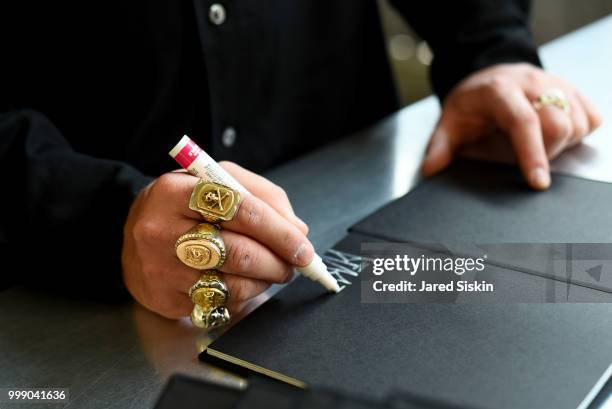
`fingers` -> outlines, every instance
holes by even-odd
[[[151,303],[141,302],[145,307],[169,319],[176,319],[190,315],[193,308],[193,304],[190,298],[184,293],[176,291],[161,293],[156,296],[157,300]]]
[[[591,120],[587,111],[587,105],[584,104],[576,92],[572,92],[566,97],[570,108],[568,113],[556,106],[544,106],[537,110],[540,119],[545,146],[548,158],[551,159],[557,157],[565,148],[578,144],[594,129],[591,125]],[[595,122],[598,119],[594,117]]]
[[[308,226],[294,214],[288,198],[283,189],[264,178],[229,162],[224,162],[224,167],[231,169],[231,173],[237,177],[249,192],[263,200],[272,209],[294,225],[304,235],[308,234]],[[202,219],[199,214],[189,209],[187,205],[198,178],[182,172],[170,172],[159,177],[151,188],[151,196],[163,200],[170,213],[174,213],[197,220]],[[170,195],[174,199],[170,201],[166,200]],[[154,194],[161,191],[162,194]]]
[[[493,109],[493,114],[499,127],[508,134],[511,141],[520,167],[527,181],[532,188],[539,190],[548,188],[550,184],[549,164],[543,139],[540,118],[525,95],[519,88],[509,88],[502,91],[498,91],[490,102]]]
[[[221,276],[227,287],[230,295],[230,299],[236,301],[246,301],[258,295],[271,286],[268,282],[247,277],[239,276],[231,274],[222,273]],[[166,274],[174,278],[166,283],[166,289],[171,289],[189,300],[188,294],[191,287],[198,279],[202,274],[202,272],[181,264],[173,269],[166,270]]]
[[[168,318],[174,319],[190,315],[193,305],[188,295],[189,289],[200,276],[201,272],[190,268],[180,263],[172,268],[160,271],[159,275],[164,276],[163,280],[147,281],[149,287],[142,297],[137,297],[138,301],[146,307]],[[260,280],[228,274],[221,275],[228,288],[230,312],[234,312],[232,306],[241,304],[261,294],[269,287],[270,283]]]
[[[226,247],[226,260],[220,270],[227,273],[267,281],[273,283],[285,283],[291,280],[293,276],[293,266],[262,244],[247,236],[230,230],[222,230],[220,234]],[[174,245],[179,236],[188,232],[195,224],[192,220],[186,219],[176,222],[176,226],[164,223],[149,222],[143,227],[139,224],[136,228],[136,237],[143,252],[156,254],[151,262],[160,265],[169,265],[169,269],[174,269],[183,265],[176,255]],[[150,266],[145,262],[145,267],[154,269],[158,266]]]
[[[588,119],[589,123],[589,130],[592,131],[596,129],[601,126],[603,120],[601,115],[593,103],[587,98],[583,96],[580,92],[576,91],[575,96],[582,106]]]
[[[273,208],[261,199],[251,194],[246,194],[243,198],[238,211],[232,221],[222,223],[223,228],[247,235],[269,248],[286,262],[296,266],[304,266],[311,262],[314,255],[314,248],[302,230],[282,216]],[[197,220],[201,220],[201,215],[189,209],[187,204],[198,178],[180,173],[168,173],[160,177],[152,187],[151,197],[155,198],[156,206],[164,207],[167,214],[175,214]],[[159,226],[159,222],[153,219],[153,227]],[[185,232],[177,232],[176,237]],[[156,190],[163,194],[155,194]],[[170,196],[174,200],[167,200]]]
[[[588,118],[582,103],[577,99],[575,95],[568,96],[568,102],[570,105],[570,113],[565,113],[572,125],[572,130],[569,138],[568,145],[571,146],[575,145],[581,142],[583,138],[591,132],[591,129]]]
[[[546,153],[549,159],[556,157],[566,146],[571,141],[574,128],[571,117],[559,107],[553,106],[544,106],[535,112],[537,112],[540,120]]]
[[[160,259],[153,262],[146,261],[138,266],[124,266],[139,274],[130,274],[126,283],[131,293],[138,302],[147,308],[167,318],[176,319],[190,314],[192,306],[191,301],[184,291],[189,289],[199,276],[199,272],[184,265],[177,259]]]
[[[138,300],[147,308],[158,313],[163,316],[170,319],[176,319],[190,315],[194,305],[188,294],[189,285],[186,291],[173,291],[156,294],[154,299],[142,301]],[[230,297],[227,306],[231,314],[237,313],[245,303],[263,293],[269,286],[269,284],[261,281],[227,276],[222,277],[228,287]]]
[[[174,218],[181,218],[186,217],[195,220],[201,220],[201,215],[188,208],[188,205],[191,195],[196,184],[200,179],[184,172],[170,172],[159,177],[151,187],[148,193],[147,204],[150,207],[158,206],[163,208],[168,215],[174,215]]]
[[[296,216],[291,205],[288,197],[285,191],[279,186],[269,180],[242,167],[232,162],[224,161],[219,164],[239,181],[249,192],[258,197],[268,204],[282,216],[301,230],[303,234],[308,235],[308,226],[300,219]]]
[[[427,153],[421,168],[422,173],[427,177],[431,176],[439,172],[448,166],[452,161],[456,147],[456,145],[449,132],[449,126],[444,114],[432,135],[427,151]]]
[[[267,290],[270,286],[270,284],[264,281],[246,278],[228,274],[223,274],[223,278],[228,288],[230,295],[230,304],[239,304],[255,297]]]
[[[176,220],[161,220],[153,218],[144,218],[135,223],[130,235],[137,247],[145,254],[149,255],[149,259],[156,259],[159,257],[171,255],[175,256],[174,250],[174,246],[178,237],[184,234],[198,222],[185,218],[180,218]]]
[[[281,259],[264,246],[249,237],[227,230],[225,230],[220,233],[225,243],[227,255],[225,263],[220,269],[223,272],[273,283],[284,283],[290,281],[293,276],[293,267]]]
[[[174,319],[190,315],[193,305],[188,295],[189,288],[195,283],[202,273],[183,264],[174,256],[173,258],[167,260],[161,259],[154,263],[150,263],[143,266],[143,272],[137,291],[132,291],[135,298],[147,308],[165,317]],[[229,312],[234,312],[235,307],[261,294],[270,286],[269,282],[253,278],[231,274],[221,274],[227,286],[230,295]]]
[[[222,223],[222,228],[246,235],[263,244],[286,262],[295,266],[304,266],[311,262],[314,255],[314,248],[304,234],[293,224],[289,222],[265,202],[252,195],[247,195],[243,200],[233,220]]]
[[[476,119],[472,116],[466,115],[456,108],[457,102],[454,108],[446,106],[437,125],[432,135],[421,169],[422,173],[427,177],[439,172],[449,166],[456,154],[467,145],[472,144],[476,141],[481,138],[483,133],[492,130],[492,127],[480,118]]]

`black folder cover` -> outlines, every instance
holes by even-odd
[[[535,192],[527,187],[520,172],[514,167],[480,162],[461,161],[456,163],[447,171],[421,184],[407,195],[385,206],[352,227],[351,231],[376,237],[388,241],[413,243],[417,246],[438,249],[440,245],[456,250],[454,254],[477,255],[484,249],[489,257],[489,262],[510,268],[551,277],[606,291],[612,291],[612,190],[612,184],[593,181],[553,173],[553,183],[548,191]],[[607,243],[599,246],[574,246],[572,257],[577,260],[575,270],[569,276],[563,270],[549,271],[550,257],[546,252],[558,250],[545,245],[533,246],[496,246],[497,243]],[[594,274],[589,268],[588,260],[598,260],[590,266],[602,265],[603,274]]]
[[[612,184],[582,179],[553,173],[551,188],[545,191],[535,192],[527,187],[520,172],[514,167],[475,161],[458,161],[448,170],[433,178],[426,180],[405,196],[392,202],[353,226],[350,230],[380,237],[387,240],[426,243],[457,241],[466,241],[474,243],[539,242],[575,243],[612,242]]]
[[[300,277],[212,344],[205,353],[299,386],[318,385],[376,398],[397,390],[429,396],[466,406],[501,408],[533,407],[544,408],[576,408],[612,362],[612,304],[361,304],[359,277],[348,278],[353,282],[337,295],[329,295],[318,285]],[[537,198],[532,200],[509,169],[494,166],[477,176],[492,182],[486,188],[476,187],[471,179],[476,169],[468,162],[438,178],[424,183],[421,187],[358,224],[348,236],[333,248],[338,251],[359,255],[361,242],[392,240],[419,242],[445,241],[445,230],[457,238],[475,241],[555,241],[588,242],[609,239],[612,231],[607,212],[612,193],[609,186],[567,177],[555,177],[552,194],[528,193]],[[519,267],[505,272],[516,277],[516,291],[521,291],[534,283]],[[569,220],[558,207],[573,206],[586,214]],[[596,297],[607,294],[585,287],[580,288]],[[587,203],[580,204],[568,190],[581,194]],[[491,172],[502,178],[501,186],[493,183]],[[542,223],[521,223],[523,219],[533,220],[542,217]],[[437,214],[433,209],[441,210],[446,203],[445,214]],[[552,280],[537,276],[536,280]],[[495,266],[501,272],[505,266]],[[571,228],[579,224],[585,228]]]

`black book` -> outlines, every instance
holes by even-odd
[[[539,258],[510,257],[494,243],[539,243],[546,245],[562,241],[575,244],[611,242],[612,224],[608,209],[612,193],[612,185],[555,175],[552,190],[540,193],[528,192],[515,171],[503,166],[478,164],[480,171],[470,162],[462,162],[438,177],[422,183],[418,188],[357,224],[346,238],[325,254],[326,261],[339,279],[344,290],[333,296],[316,284],[300,277],[214,342],[202,355],[203,359],[220,359],[300,387],[317,386],[333,388],[355,395],[379,399],[394,391],[430,397],[458,405],[498,408],[534,407],[543,408],[577,408],[612,362],[612,299],[604,273],[596,280],[577,271],[570,277],[559,277]],[[362,303],[363,283],[361,249],[364,242],[409,242],[408,252],[415,255],[444,252],[458,243],[484,243],[493,253],[488,265],[491,276],[501,282],[512,283],[504,296],[509,298],[528,293],[536,287],[562,284],[583,303],[473,303],[457,304],[452,300],[425,300],[421,303]],[[599,248],[594,257],[605,258]],[[589,246],[579,251],[588,253]],[[469,253],[474,246],[462,250]]]

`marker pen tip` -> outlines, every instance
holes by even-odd
[[[328,290],[335,293],[339,292],[340,288],[337,282],[333,276],[328,270],[327,267],[319,255],[315,254],[313,259],[307,266],[299,268],[298,269],[303,275],[310,279],[319,283],[323,286]]]

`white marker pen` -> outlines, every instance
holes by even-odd
[[[185,135],[169,153],[178,163],[192,175],[228,186],[242,193],[248,192],[240,183],[227,172],[211,157],[186,135]],[[310,279],[319,283],[331,292],[338,292],[340,289],[335,279],[328,271],[326,266],[320,256],[315,253],[312,261],[306,266],[297,268],[300,273]]]

